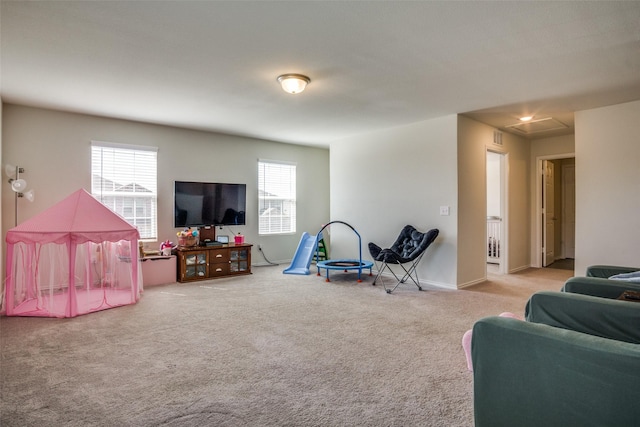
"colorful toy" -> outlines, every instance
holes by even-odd
[[[172,241],[167,240],[166,241],[161,243],[160,248],[160,252],[163,256],[167,256],[171,255],[171,252],[175,246]]]
[[[196,246],[198,243],[198,236],[199,234],[197,229],[185,228],[185,229],[177,233],[178,239],[178,245],[181,246],[187,246],[185,247]]]

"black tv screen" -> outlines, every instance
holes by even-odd
[[[196,227],[215,225],[245,225],[246,195],[246,184],[234,184],[175,181],[174,192],[174,224],[175,228]]]

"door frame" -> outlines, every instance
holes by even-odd
[[[486,147],[485,156],[485,184],[487,173],[487,155],[489,152],[500,155],[500,215],[502,219],[500,225],[501,244],[500,249],[500,260],[498,274],[508,274],[508,249],[509,245],[508,226],[508,203],[509,193],[508,189],[509,165],[509,153],[492,147]],[[484,257],[486,261],[486,254],[488,238],[486,230],[486,219],[485,221],[485,252]],[[485,185],[485,219],[486,217],[486,210],[487,190]],[[487,264],[485,260],[485,278],[487,275]]]
[[[541,221],[542,227],[542,252],[541,256],[543,268],[550,265],[556,260],[555,241],[556,226],[555,199],[555,164],[553,160],[544,159],[542,162],[542,184],[543,194],[541,198],[542,212],[542,217]]]
[[[566,193],[567,187],[566,178],[568,169],[573,169],[573,197],[574,201],[573,212],[573,219],[574,229],[572,234],[573,240],[573,252],[569,254],[565,245],[561,245],[561,258],[575,258],[575,163],[573,164],[564,164],[562,167],[562,201],[563,205],[562,210],[562,236],[563,242],[569,241],[567,234],[568,227],[567,226],[567,213]]]
[[[541,268],[543,264],[542,253],[542,232],[544,225],[542,222],[543,218],[542,213],[542,197],[543,193],[542,184],[542,176],[544,172],[543,167],[543,160],[557,160],[561,159],[576,158],[575,153],[563,153],[565,154],[546,155],[536,157],[536,168],[535,179],[536,183],[535,206],[535,215],[534,219],[535,227],[535,246],[534,267]]]

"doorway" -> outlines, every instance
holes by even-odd
[[[506,209],[507,203],[506,199],[508,195],[506,174],[507,172],[507,154],[493,151],[487,150],[486,155],[486,206],[487,210],[486,237],[486,271],[495,274],[506,274],[507,269],[506,264],[507,251],[506,220]]]
[[[573,270],[575,254],[575,157],[571,155],[563,155],[559,156],[539,157],[537,163],[537,187],[536,198],[537,202],[536,223],[536,266]]]

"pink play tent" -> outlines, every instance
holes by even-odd
[[[37,216],[7,231],[7,254],[5,298],[6,316],[71,317],[114,307],[136,303],[143,288],[138,259],[138,231],[121,217],[114,213],[84,190],[81,189]]]

